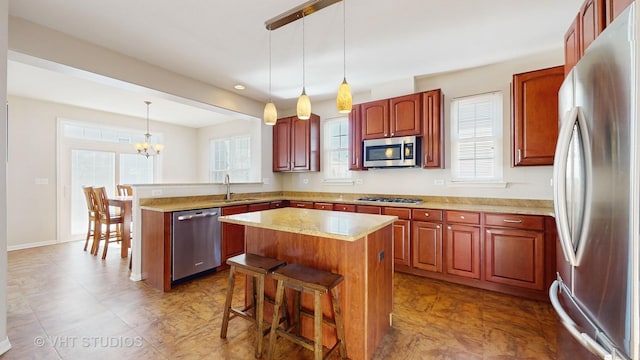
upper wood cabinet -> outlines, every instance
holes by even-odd
[[[444,168],[444,127],[442,123],[443,115],[443,95],[440,89],[436,89],[422,93],[422,111],[423,133],[422,144],[423,168]]]
[[[632,0],[605,0],[605,20],[607,26],[625,9],[634,1]]]
[[[285,172],[320,171],[320,120],[318,115],[312,114],[310,119],[306,120],[301,120],[296,116],[279,119],[274,126],[273,131],[273,172]]]
[[[578,20],[580,24],[580,50],[581,57],[592,42],[605,28],[605,14],[604,10],[605,6],[605,0],[587,0],[583,3],[578,16]]]
[[[360,105],[360,112],[362,127],[362,140],[415,135],[420,136],[422,131],[421,94],[417,93],[404,96],[365,103]]]
[[[566,76],[579,60],[581,56],[580,39],[579,16],[576,17],[566,32],[564,38],[564,49],[565,55],[564,76]]]
[[[552,165],[555,152],[556,141],[558,134],[558,92],[564,78],[564,66],[558,66],[550,68],[517,74],[513,76],[512,106],[513,104],[512,130],[513,153],[512,157],[514,166],[538,165]]]
[[[362,166],[363,158],[362,126],[361,113],[361,105],[354,105],[349,115],[348,123],[349,127],[349,150],[348,154],[349,170],[367,170]]]

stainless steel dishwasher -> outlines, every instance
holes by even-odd
[[[220,208],[209,208],[203,209],[173,212],[172,215],[172,283],[217,267],[221,264],[221,228],[218,218],[220,214]]]

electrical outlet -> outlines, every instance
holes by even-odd
[[[358,185],[363,185],[363,179],[355,179],[355,184]]]
[[[151,193],[152,196],[161,196],[163,192],[161,191],[163,190],[157,189],[156,190],[152,190]]]
[[[435,179],[434,181],[434,185],[444,185],[444,180],[442,179]]]
[[[266,184],[270,184],[270,178],[263,178],[263,184],[268,185]]]
[[[303,184],[308,184],[309,183],[309,179],[308,178],[304,178],[302,181]]]

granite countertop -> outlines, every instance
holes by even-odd
[[[355,241],[390,224],[397,220],[397,216],[363,214],[311,209],[289,208],[280,208],[219,217],[219,221],[224,222],[268,229],[349,241]]]
[[[247,197],[228,200],[221,199],[220,196],[203,196],[149,199],[141,199],[141,209],[164,212],[170,212],[197,209],[251,204],[282,200],[298,201],[321,202],[340,204],[349,204],[424,209],[456,210],[463,211],[486,212],[531,215],[554,216],[553,202],[549,200],[507,199],[477,198],[449,197],[427,196],[428,197],[408,196],[414,198],[420,198],[424,201],[420,203],[399,203],[356,200],[367,195],[365,194],[302,193],[284,193],[280,194],[258,193],[256,194],[246,194]]]

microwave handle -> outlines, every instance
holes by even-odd
[[[403,162],[406,161],[405,156],[405,142],[406,141],[402,140],[401,145],[401,157]]]

